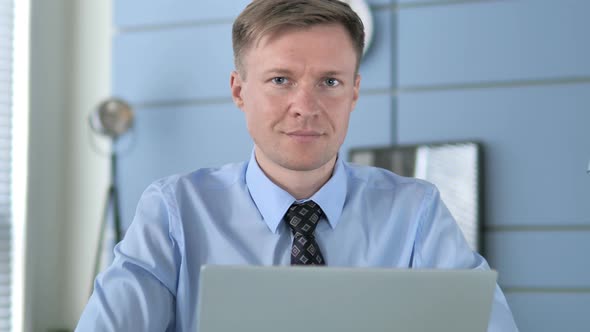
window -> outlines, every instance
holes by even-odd
[[[22,331],[23,286],[23,241],[25,213],[26,172],[28,105],[28,49],[29,35],[28,31],[29,1],[0,0],[0,332],[9,331]]]

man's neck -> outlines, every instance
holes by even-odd
[[[271,181],[286,191],[298,200],[310,198],[314,194],[331,178],[337,157],[335,157],[320,168],[308,171],[300,171],[287,169],[271,163],[267,163],[264,159],[255,158],[260,168]]]

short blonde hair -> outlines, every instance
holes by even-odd
[[[338,0],[253,0],[237,18],[233,24],[232,35],[235,68],[245,76],[242,59],[245,52],[267,34],[274,33],[287,28],[304,28],[322,24],[340,24],[346,29],[350,37],[357,56],[356,71],[358,71],[364,47],[364,26],[358,15],[352,10],[348,4]]]

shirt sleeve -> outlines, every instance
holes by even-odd
[[[96,278],[93,292],[75,331],[173,331],[175,322],[175,299],[179,260],[178,247],[170,231],[170,225],[176,215],[166,202],[160,188],[156,185],[151,185],[143,194],[138,205],[135,217],[124,238],[115,248],[114,263]]]
[[[472,251],[453,217],[441,199],[437,189],[433,186],[430,192],[425,196],[418,233],[416,239],[413,266],[419,268],[479,269],[486,270],[491,269],[483,257]],[[507,332],[518,331],[502,290],[496,285],[489,324],[487,332]]]

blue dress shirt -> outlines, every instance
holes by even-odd
[[[79,321],[77,331],[196,331],[196,314],[200,266],[207,264],[290,265],[291,230],[281,220],[295,199],[268,179],[252,156],[249,162],[228,165],[215,169],[202,169],[186,175],[168,177],[150,185],[140,199],[135,217],[123,240],[115,248],[115,259],[111,266],[97,277],[94,291]],[[347,164],[338,158],[331,178],[311,199],[320,205],[325,214],[317,226],[315,236],[328,266],[465,269],[489,269],[487,262],[479,255],[471,251],[455,221],[441,200],[436,187],[424,181],[401,177],[383,169]],[[518,331],[501,290],[496,287],[489,331]]]

